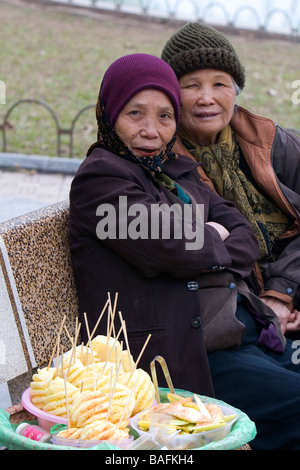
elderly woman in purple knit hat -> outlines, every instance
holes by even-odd
[[[151,338],[138,365],[150,373],[150,363],[158,354],[166,360],[175,387],[210,396],[215,395],[206,352],[215,348],[221,350],[230,348],[234,356],[243,345],[243,336],[246,326],[240,322],[236,313],[250,310],[260,323],[259,342],[265,346],[271,346],[275,354],[282,353],[286,345],[276,315],[256,296],[251,293],[242,279],[250,275],[258,255],[258,244],[250,224],[232,203],[224,200],[201,181],[198,171],[199,164],[184,156],[172,153],[172,148],[179,123],[181,103],[180,90],[176,76],[171,67],[159,58],[145,54],[132,54],[116,60],[105,73],[101,85],[96,110],[98,129],[97,141],[91,146],[73,181],[70,194],[70,236],[72,260],[79,301],[80,318],[85,311],[92,332],[109,293],[118,292],[118,307],[125,321],[131,353],[137,359],[149,334]],[[261,370],[258,366],[257,386],[260,387],[266,372],[273,373],[272,362],[257,349]],[[102,319],[95,334],[107,334],[106,320]],[[115,329],[119,332],[119,317],[115,315]],[[83,322],[83,340],[87,340],[88,336]],[[165,385],[159,372],[159,384]],[[300,403],[300,382],[297,389]],[[247,369],[247,361],[240,365]]]

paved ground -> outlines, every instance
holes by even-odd
[[[68,198],[71,182],[74,177],[73,175],[59,174],[50,174],[40,173],[36,171],[25,170],[9,171],[4,169],[0,170],[0,222],[16,217],[35,210],[47,205],[62,201]]]

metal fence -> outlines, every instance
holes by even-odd
[[[49,115],[49,120],[53,122],[55,127],[56,141],[56,156],[63,157],[74,158],[74,148],[73,143],[77,128],[78,123],[83,114],[91,109],[95,109],[95,105],[87,105],[78,112],[73,119],[69,128],[62,127],[55,112],[46,102],[35,99],[22,99],[15,102],[7,111],[3,118],[2,124],[0,121],[0,130],[2,134],[2,152],[8,152],[8,139],[7,134],[10,127],[10,117],[13,111],[19,106],[24,104],[31,105],[38,105],[45,109]],[[66,135],[69,137],[68,152],[62,152],[62,137]],[[300,130],[298,129],[290,128],[289,130],[300,136]]]
[[[49,118],[54,124],[55,129],[56,149],[55,151],[57,156],[66,156],[70,158],[74,158],[74,138],[80,120],[84,113],[92,108],[96,109],[94,104],[88,105],[78,111],[68,128],[62,126],[58,117],[54,110],[45,102],[37,99],[21,99],[12,104],[6,112],[0,125],[0,129],[2,144],[2,152],[7,152],[9,141],[8,135],[10,128],[10,119],[13,112],[20,105],[26,104],[29,105],[35,104],[40,106],[49,113]],[[276,8],[268,11],[266,17],[262,19],[256,9],[250,5],[243,5],[230,14],[227,8],[221,3],[217,1],[212,1],[208,3],[201,9],[201,2],[194,0],[188,0],[194,13],[194,20],[209,22],[211,9],[218,8],[222,12],[226,25],[231,28],[240,28],[239,21],[240,16],[246,12],[250,13],[253,17],[258,31],[267,31],[268,27],[274,15],[282,15],[286,21],[290,29],[289,33],[293,40],[300,37],[299,35],[300,21],[297,22],[297,18],[292,18],[285,10]],[[86,7],[111,9],[120,12],[128,12],[128,0],[109,0],[105,2],[98,0],[41,0],[39,1],[66,5],[73,6],[81,5]],[[162,17],[164,12],[166,19],[174,20],[179,17],[179,10],[184,0],[174,0],[171,6],[171,0],[160,0],[164,5],[164,10],[160,11],[160,17]],[[131,0],[131,4],[135,2],[135,13],[142,15],[149,16],[153,11],[154,6],[157,0]],[[67,151],[62,150],[62,140],[65,135],[68,139]],[[291,130],[300,135],[300,130],[296,129]]]
[[[54,122],[56,137],[56,150],[57,156],[62,156],[62,144],[62,136],[65,135],[69,136],[68,155],[69,159],[74,157],[74,149],[73,145],[74,137],[76,131],[76,127],[81,117],[84,113],[92,108],[95,109],[95,105],[88,105],[83,108],[77,113],[73,119],[69,128],[62,127],[58,117],[54,110],[45,102],[37,99],[22,99],[17,101],[12,105],[9,108],[5,114],[2,123],[0,123],[0,130],[2,134],[2,152],[7,152],[8,146],[8,138],[7,134],[10,127],[10,118],[13,111],[19,106],[25,104],[29,105],[34,104],[40,106],[47,111],[49,115],[49,119]]]
[[[230,8],[220,1],[202,2],[198,0],[155,0],[59,0],[49,0],[55,3],[62,3],[74,6],[82,6],[99,9],[103,9],[127,13],[132,13],[140,15],[157,17],[168,20],[182,20],[189,19],[192,21],[202,21],[208,23],[213,23],[216,14],[221,21],[223,26],[231,29],[250,29],[259,33],[280,33],[282,28],[278,28],[278,24],[284,24],[284,33],[282,29],[282,34],[286,35],[293,39],[300,39],[300,7],[298,1],[293,1],[288,12],[284,7],[280,8],[271,8],[264,12],[251,4],[245,4],[234,8],[231,4]],[[188,7],[189,14],[181,8]],[[245,25],[245,17],[247,17],[248,28]]]

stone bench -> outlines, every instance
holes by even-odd
[[[33,370],[48,363],[56,343],[58,330],[64,316],[66,316],[65,324],[70,335],[74,335],[78,306],[76,291],[70,257],[68,233],[69,211],[69,201],[63,201],[7,221],[0,224],[0,320],[1,324],[0,339],[0,384],[7,383],[12,404],[20,402],[22,391],[29,386]],[[61,346],[67,348],[72,346],[64,329],[61,336]]]

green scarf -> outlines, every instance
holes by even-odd
[[[155,176],[155,177],[163,187],[175,193],[179,199],[180,199],[186,204],[191,204],[191,199],[182,188],[167,175],[164,173],[160,173]]]
[[[228,200],[232,201],[239,210],[249,221],[255,233],[259,243],[260,251],[259,262],[262,262],[272,255],[273,248],[277,240],[286,230],[288,226],[288,217],[268,198],[258,191],[252,183],[247,178],[239,166],[240,160],[240,152],[238,142],[230,125],[228,125],[220,134],[216,143],[210,146],[206,146],[198,145],[190,139],[190,137],[180,129],[179,134],[185,146],[197,161],[201,162],[204,170],[213,183],[219,195]]]

